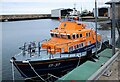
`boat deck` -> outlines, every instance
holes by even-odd
[[[49,53],[47,55],[47,51],[43,51],[39,53],[41,54],[38,54],[37,50],[35,53],[31,53],[31,54],[26,51],[24,55],[23,52],[20,53],[14,56],[15,57],[17,61],[28,61],[26,60],[31,61],[35,61],[40,60],[38,61],[42,60],[40,61],[45,60],[56,59],[63,58],[74,57],[78,57],[85,56],[85,53],[84,52],[75,54],[61,54],[61,58],[60,55],[60,53],[53,54],[53,55]]]
[[[95,62],[88,61],[78,67],[77,67],[67,74],[62,77],[58,80],[56,81],[58,82],[62,80],[84,80],[84,81],[88,80],[90,76],[96,72],[101,66],[102,68],[102,65],[106,63],[112,56],[112,50],[110,49],[106,49],[97,55],[101,56],[98,58],[100,59]]]

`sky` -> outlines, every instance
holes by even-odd
[[[81,7],[82,9],[83,10],[88,9],[86,10],[92,11],[94,7],[94,1],[96,0],[2,0],[0,4],[0,13],[1,15],[8,14],[50,14],[52,9],[65,8],[73,8],[75,3],[76,5],[76,9],[79,11],[81,11]],[[97,0],[97,3],[98,7],[104,7],[109,5],[105,5],[105,1],[106,2],[111,0]]]

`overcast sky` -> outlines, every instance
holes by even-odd
[[[80,11],[82,7],[82,10],[86,10],[85,9],[92,11],[92,10],[94,7],[94,1],[96,0],[2,0],[2,3],[0,3],[0,10],[3,10],[1,11],[0,12],[0,14],[34,14],[32,13],[37,14],[50,14],[52,9],[65,8],[73,8],[75,3],[76,5],[76,9]],[[97,0],[98,4],[98,7],[102,7],[107,6],[109,5],[105,5],[105,1],[106,2],[111,0]]]

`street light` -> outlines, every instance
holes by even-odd
[[[116,13],[115,8],[115,2],[112,0],[112,55],[116,54],[115,53],[115,11]]]
[[[96,56],[97,54],[97,42],[98,44],[97,39],[97,0],[95,0],[95,23],[96,35]]]

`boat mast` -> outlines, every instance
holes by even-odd
[[[95,0],[95,23],[96,35],[96,56],[97,54],[97,42],[98,44],[97,39],[97,0]]]

